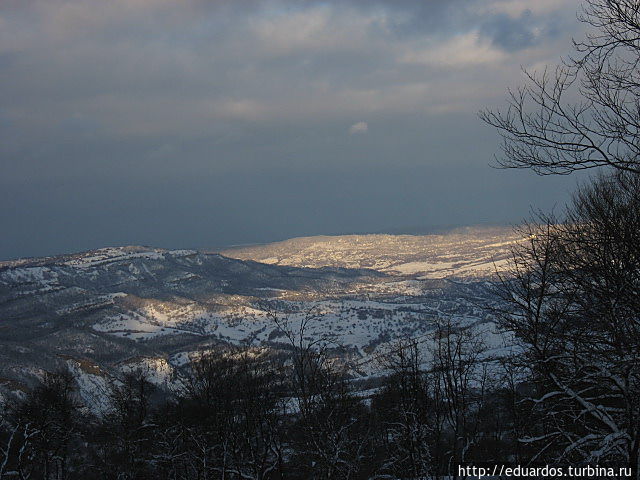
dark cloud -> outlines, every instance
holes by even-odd
[[[529,47],[535,44],[539,41],[539,34],[535,31],[535,27],[531,23],[532,17],[531,13],[528,9],[518,18],[512,18],[505,14],[497,15],[493,17],[482,25],[481,29],[481,33],[490,38],[492,43],[501,47],[509,51],[515,51]]]
[[[480,34],[490,39],[491,43],[507,51],[514,52],[528,48],[549,40],[558,35],[559,32],[555,24],[555,20],[551,18],[538,18],[532,14],[531,10],[526,10],[521,14],[514,18],[506,14],[498,14],[493,16],[488,19],[480,26]]]
[[[480,165],[437,165],[414,167],[396,167],[390,166],[308,170],[276,168],[214,175],[204,181],[181,177],[156,179],[106,178],[93,182],[72,179],[60,184],[49,183],[36,185],[14,184],[4,188],[4,194],[11,197],[0,214],[0,222],[20,230],[19,236],[7,231],[0,239],[0,246],[6,257],[50,254],[112,245],[141,244],[172,248],[221,246],[240,243],[264,242],[304,235],[387,231],[408,226],[453,225],[520,222],[526,216],[531,205],[549,209],[564,199],[568,180],[532,178],[520,172],[504,172],[500,176]],[[36,196],[29,193],[35,186],[41,193]]]
[[[387,1],[372,2],[380,8],[389,9],[401,14],[391,17],[389,25],[393,32],[399,36],[433,35],[438,35],[448,32],[456,31],[470,20],[464,9],[466,0],[437,0],[430,2],[411,0],[399,0],[395,2]],[[367,2],[363,2],[359,5],[364,6]],[[370,1],[366,8],[371,8]]]

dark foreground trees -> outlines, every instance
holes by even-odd
[[[278,478],[284,463],[284,423],[287,409],[279,360],[269,356],[268,352],[231,349],[225,349],[215,353],[208,353],[195,362],[191,374],[186,378],[184,391],[177,399],[164,405],[158,418],[159,439],[162,444],[156,455],[157,465],[164,478],[249,478],[253,479]]]
[[[501,411],[500,392],[482,383],[483,362],[479,362],[477,346],[466,331],[449,326],[434,329],[433,340],[439,347],[426,355],[421,345],[410,339],[397,345],[382,359],[390,374],[373,389],[357,391],[339,358],[326,352],[305,350],[286,354],[266,350],[226,348],[204,354],[182,377],[182,388],[169,398],[155,395],[152,385],[142,372],[132,372],[113,382],[109,396],[112,408],[100,417],[78,404],[74,380],[65,372],[47,375],[41,384],[4,411],[0,436],[0,479],[232,479],[362,479],[431,478],[441,474],[456,474],[458,461],[481,461],[489,451],[495,459],[501,458],[494,445],[495,421],[481,422],[485,411]],[[499,434],[507,439],[510,426]],[[496,399],[492,405],[484,401],[489,398]]]
[[[516,360],[527,368],[527,380],[534,392],[528,399],[539,428],[520,439],[533,447],[537,458],[542,462],[575,465],[583,463],[624,465],[633,468],[637,479],[640,426],[640,175],[619,172],[613,175],[602,176],[578,190],[563,222],[547,217],[522,229],[528,239],[515,253],[511,279],[505,280],[500,291],[510,306],[501,317],[503,327],[514,333],[524,353]]]
[[[78,458],[72,451],[79,446],[81,426],[78,411],[80,406],[73,394],[75,382],[71,374],[67,370],[45,374],[40,384],[30,392],[23,401],[5,408],[3,436],[4,442],[0,459],[0,478],[20,478],[66,479],[77,466]]]
[[[633,478],[639,478],[640,384],[640,9],[637,0],[585,0],[582,21],[592,28],[584,40],[574,42],[575,54],[554,71],[528,75],[528,84],[512,93],[506,111],[484,111],[480,118],[498,129],[503,138],[502,154],[497,163],[504,167],[529,168],[541,174],[564,174],[597,167],[605,169],[578,190],[563,219],[540,215],[521,229],[526,243],[515,249],[512,270],[498,290],[509,306],[501,315],[502,328],[514,334],[523,352],[509,367],[520,373],[528,411],[536,428],[517,433],[531,460],[565,465],[596,464],[622,465],[632,469]]]

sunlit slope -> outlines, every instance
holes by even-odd
[[[271,244],[228,249],[220,252],[229,257],[271,264],[315,268],[327,266],[349,268],[367,268],[397,275],[405,275],[421,278],[462,278],[475,279],[491,277],[496,271],[503,268],[509,256],[510,247],[521,238],[509,227],[468,227],[455,230],[447,234],[429,235],[388,235],[382,234],[302,237]]]

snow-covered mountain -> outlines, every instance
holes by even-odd
[[[375,367],[366,361],[397,338],[422,336],[433,330],[435,320],[446,317],[462,325],[476,325],[499,348],[500,340],[492,337],[490,314],[483,308],[496,301],[486,287],[507,258],[509,246],[519,239],[507,229],[465,229],[445,235],[412,236],[374,235],[300,238],[268,245],[226,250],[221,254],[182,250],[169,251],[145,247],[117,247],[63,256],[0,262],[0,387],[14,392],[26,388],[35,376],[65,364],[77,375],[83,398],[97,410],[101,408],[100,392],[113,376],[132,368],[147,368],[155,382],[169,389],[179,382],[180,369],[201,351],[223,343],[279,348],[286,348],[281,321],[295,329],[307,318],[307,339],[328,338],[358,365],[354,374],[369,375]],[[279,323],[274,322],[273,313],[278,313]]]
[[[502,269],[509,257],[510,247],[520,238],[511,228],[497,227],[464,227],[446,234],[432,235],[388,235],[382,234],[302,237],[265,245],[233,248],[220,252],[226,256],[246,260],[252,260],[269,264],[316,268],[329,266],[348,268],[367,268],[388,273],[412,276],[420,279],[455,278],[468,280],[490,278],[498,270]]]

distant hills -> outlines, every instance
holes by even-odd
[[[520,239],[511,229],[504,227],[467,227],[455,229],[445,234],[417,235],[397,235],[381,234],[303,237],[270,244],[231,248],[220,251],[223,255],[244,260],[252,260],[269,264],[316,268],[328,266],[347,268],[368,268],[387,273],[413,275],[423,278],[483,278],[492,276],[496,268],[501,268],[509,256],[510,246]]]
[[[297,238],[272,244],[230,249],[217,253],[132,246],[108,248],[61,256],[0,262],[0,390],[6,395],[19,394],[44,372],[67,365],[76,374],[84,400],[98,411],[101,407],[101,391],[110,379],[131,368],[146,368],[163,388],[170,390],[180,381],[180,371],[197,353],[225,343],[270,348],[286,348],[281,331],[270,315],[275,312],[288,319],[290,325],[299,324],[311,308],[321,313],[308,332],[311,339],[330,335],[343,350],[343,354],[360,362],[399,337],[422,335],[432,329],[434,320],[445,315],[463,325],[486,325],[492,318],[482,305],[495,302],[486,288],[496,269],[504,266],[511,246],[519,239],[508,228],[465,228],[441,235],[358,235]],[[371,375],[375,367],[362,367],[354,375]]]

